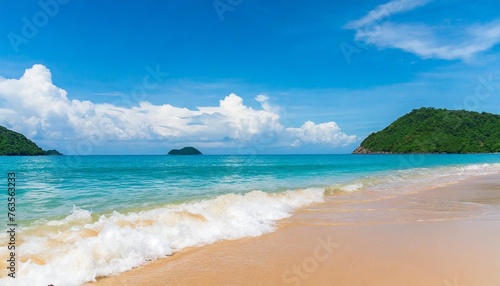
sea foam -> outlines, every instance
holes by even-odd
[[[476,164],[429,168],[415,168],[403,170],[394,170],[375,173],[346,182],[336,183],[325,188],[325,195],[334,195],[358,191],[370,191],[391,194],[395,194],[412,193],[444,186],[457,183],[473,177],[496,174],[500,173],[500,164],[495,163],[493,164]]]
[[[287,191],[279,193],[267,193],[260,191],[252,191],[245,194],[225,194],[212,199],[167,206],[144,211],[124,214],[117,212],[95,218],[90,211],[75,208],[72,213],[64,219],[40,222],[19,231],[18,252],[20,260],[16,279],[8,278],[0,279],[0,285],[80,285],[85,282],[92,281],[97,277],[115,274],[125,271],[149,261],[170,255],[186,247],[205,245],[216,241],[258,236],[273,231],[277,220],[290,216],[293,210],[306,205],[323,200],[323,188],[309,188],[301,190]],[[5,263],[8,254],[5,246],[0,249],[1,262]]]
[[[168,256],[187,247],[206,245],[217,241],[259,236],[274,230],[278,220],[288,217],[298,208],[324,200],[324,195],[348,194],[359,191],[383,192],[393,194],[415,192],[455,183],[473,177],[500,173],[500,164],[475,164],[432,168],[418,168],[380,172],[323,188],[309,188],[273,193],[268,193],[261,191],[252,191],[242,194],[231,193],[208,199],[168,205],[138,212],[121,213],[116,211],[105,215],[97,215],[88,210],[74,208],[71,214],[64,218],[56,220],[40,220],[30,226],[18,228],[18,266],[16,279],[8,278],[0,279],[0,285],[80,285],[101,276],[117,274],[150,261]],[[9,254],[4,244],[0,249],[0,272],[5,278],[6,260]],[[4,231],[0,236],[0,242],[8,241]]]

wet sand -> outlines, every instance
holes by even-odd
[[[297,212],[290,218],[280,221],[276,231],[259,237],[219,242],[206,246],[184,250],[170,257],[153,262],[116,276],[99,278],[97,282],[88,285],[309,285],[338,285],[395,286],[406,285],[439,286],[500,286],[500,174],[472,179],[456,184],[412,194],[397,195],[392,197],[362,191],[326,197],[326,202],[310,206]]]

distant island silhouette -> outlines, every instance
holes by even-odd
[[[185,147],[181,149],[173,149],[168,152],[168,155],[202,155],[202,153],[200,151],[193,147]]]

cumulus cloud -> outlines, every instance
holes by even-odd
[[[218,142],[239,146],[245,142],[256,142],[254,138],[262,138],[272,134],[273,140],[266,143],[275,146],[296,146],[304,143],[323,144],[335,146],[353,143],[357,137],[344,134],[335,122],[331,122],[316,124],[309,121],[298,128],[284,126],[279,114],[280,108],[269,103],[269,96],[259,95],[254,99],[261,104],[261,109],[255,109],[245,105],[242,98],[235,94],[231,94],[220,100],[218,106],[198,107],[192,110],[167,104],[155,105],[145,101],[126,107],[116,103],[94,103],[90,101],[70,100],[66,91],[53,84],[50,71],[42,65],[33,65],[20,79],[10,79],[0,78],[0,124],[9,127],[30,137],[53,140],[74,140],[89,138],[98,138],[102,141],[109,140],[160,140],[174,142]]]
[[[311,121],[306,121],[301,127],[297,128],[290,127],[286,130],[295,138],[294,145],[299,145],[303,143],[341,142],[346,145],[356,142],[357,140],[356,136],[351,135],[351,136],[342,133],[340,128],[335,122],[331,122],[316,124]]]
[[[431,26],[421,23],[397,23],[383,20],[395,14],[407,12],[431,2],[427,0],[395,0],[377,7],[361,18],[346,24],[345,28],[355,30],[355,39],[361,41],[378,46],[380,48],[397,48],[416,55],[425,59],[432,58],[450,60],[458,60],[469,61],[477,55],[490,49],[500,43],[500,21],[494,21],[487,23],[462,26],[439,25]]]

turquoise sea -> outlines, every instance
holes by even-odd
[[[220,240],[256,236],[273,231],[278,220],[290,216],[295,209],[323,201],[327,195],[333,200],[338,194],[372,192],[395,194],[414,192],[454,183],[472,177],[500,173],[500,154],[445,155],[415,155],[337,155],[185,156],[55,156],[33,157],[0,157],[0,167],[7,187],[7,172],[14,172],[16,179],[16,204],[18,274],[16,279],[0,278],[0,285],[80,285],[97,277],[119,273],[153,260],[170,255],[186,247],[208,244]],[[0,259],[4,264],[9,254],[6,245],[8,237],[4,230],[0,235]],[[6,213],[7,191],[0,194]],[[1,278],[6,275],[6,265],[0,264]],[[4,226],[8,222],[4,214]]]

